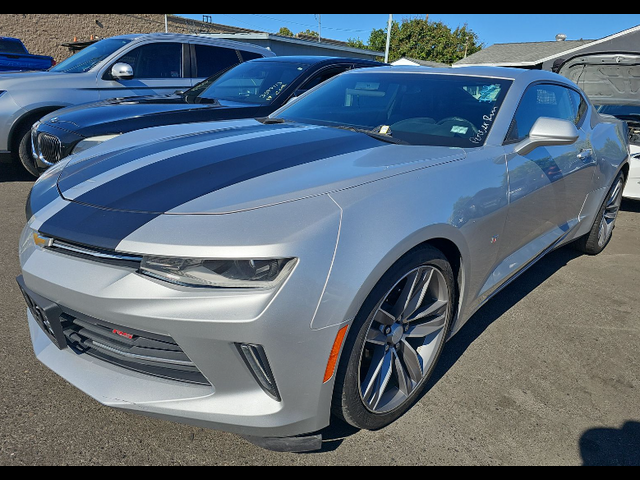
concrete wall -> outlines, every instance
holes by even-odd
[[[79,41],[89,41],[92,36],[103,38],[132,33],[153,33],[165,31],[165,14],[0,14],[0,36],[21,38],[31,53],[35,54],[52,56],[59,62],[69,57],[72,53],[60,44],[73,42],[75,37]],[[169,16],[169,31],[173,33],[245,33],[251,31]]]

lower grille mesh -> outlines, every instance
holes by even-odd
[[[65,311],[60,318],[68,346],[78,354],[85,354],[133,371],[171,380],[202,385],[211,385],[171,337],[166,337],[119,327],[73,312]]]

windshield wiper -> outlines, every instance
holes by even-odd
[[[262,118],[257,118],[256,120],[265,125],[269,125],[282,124],[286,123],[288,120],[281,118],[275,118],[266,117]]]
[[[402,145],[410,145],[408,142],[395,138],[390,134],[383,134],[378,131],[374,130],[370,130],[353,127],[345,126],[336,126],[336,128],[353,132],[365,134],[375,139],[385,142],[393,144]]]

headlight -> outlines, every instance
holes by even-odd
[[[108,135],[93,137],[84,140],[79,143],[73,150],[72,154],[78,154],[83,152],[91,148],[101,144],[109,140],[116,138],[121,135],[117,134]]]
[[[190,287],[209,288],[267,289],[273,288],[282,283],[290,274],[295,266],[296,261],[292,259],[278,260],[194,260],[174,258],[144,257],[140,269],[141,274],[177,285]]]
[[[23,264],[33,251],[40,249],[44,249],[52,245],[53,240],[47,237],[45,237],[30,227],[31,223],[29,223],[22,232],[19,245],[19,256]]]

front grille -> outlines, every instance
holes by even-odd
[[[131,255],[82,246],[58,240],[52,239],[46,248],[51,251],[64,255],[85,259],[100,263],[104,263],[116,266],[132,268],[138,269],[143,259],[141,256]]]
[[[184,352],[171,337],[152,334],[118,326],[64,309],[60,319],[68,347],[78,354],[85,354],[126,369],[161,378],[183,382],[209,386],[210,384]]]
[[[62,157],[62,145],[60,140],[56,137],[47,133],[38,134],[36,146],[37,151],[41,160],[48,165],[52,166],[60,161]]]

